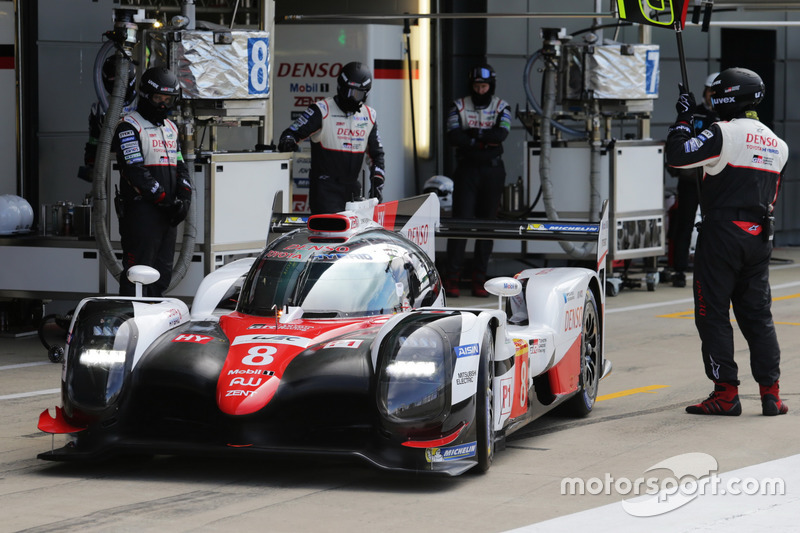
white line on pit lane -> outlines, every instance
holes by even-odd
[[[5,370],[9,370],[13,369],[29,367],[47,365],[51,365],[54,363],[48,362],[34,362],[30,363],[26,363],[16,364],[10,365],[0,366],[0,371]]]
[[[24,398],[37,396],[44,395],[60,393],[62,389],[51,389],[21,393],[0,396],[0,401],[7,400]]]
[[[618,313],[622,312],[633,311],[658,307],[663,307],[680,304],[693,304],[693,299],[690,298],[675,300],[625,307],[613,309],[606,309],[606,314]],[[792,282],[772,286],[771,288],[773,291],[800,285],[800,281]]]
[[[62,390],[60,389],[51,389],[13,394],[0,396],[0,401],[24,398],[58,393]],[[1,366],[0,367],[0,371],[44,365],[51,365],[54,363],[46,362],[33,362],[31,363],[25,363]]]
[[[646,304],[613,309],[606,308],[606,314],[616,313],[646,309],[681,304],[693,303],[693,299],[689,298],[684,299]]]

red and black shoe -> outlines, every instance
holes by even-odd
[[[738,416],[742,413],[741,405],[738,394],[738,386],[725,383],[715,383],[714,391],[710,394],[708,398],[699,404],[687,406],[686,412],[692,414],[710,415],[733,416]]]
[[[472,284],[471,291],[473,296],[481,298],[485,298],[489,296],[488,292],[484,286],[486,280],[486,276],[480,273],[473,273],[472,280]]]
[[[460,296],[459,279],[458,277],[447,277],[444,281],[444,287],[446,296],[449,297],[456,298]]]
[[[773,416],[785,414],[788,412],[788,406],[779,397],[779,384],[777,380],[773,385],[767,386],[759,385],[759,389],[762,403],[762,414],[766,416]]]

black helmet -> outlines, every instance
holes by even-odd
[[[112,94],[114,83],[116,78],[117,60],[117,56],[113,55],[106,58],[102,66],[101,75],[104,88],[107,94]],[[131,61],[126,60],[128,67],[128,84],[124,99],[124,105],[128,105],[133,102],[136,94],[135,88],[136,84],[135,67]]]
[[[713,107],[723,120],[730,120],[745,111],[753,108],[763,99],[765,92],[765,86],[759,75],[748,69],[736,67],[724,70],[718,75],[712,84],[712,92],[711,99]]]
[[[179,97],[181,93],[180,90],[180,85],[176,76],[170,70],[165,67],[154,67],[147,70],[142,76],[140,82],[139,89],[142,95],[149,97],[156,94]]]
[[[337,103],[345,112],[354,112],[359,110],[361,105],[365,101],[372,85],[372,78],[370,70],[360,62],[350,62],[344,66],[341,70],[337,80]]]
[[[153,67],[144,72],[140,79],[139,90],[141,95],[137,109],[147,120],[159,124],[166,118],[169,112],[175,105],[181,94],[180,84],[176,76],[168,69],[164,67]],[[157,94],[168,98],[154,98]]]
[[[487,64],[482,64],[474,67],[470,70],[469,75],[470,89],[474,104],[480,106],[488,105],[495,90],[496,74],[493,68]],[[476,83],[485,83],[489,84],[489,90],[483,94],[475,93],[473,86]]]

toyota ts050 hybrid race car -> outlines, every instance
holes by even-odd
[[[439,201],[434,194],[378,205],[374,200],[350,204],[343,213],[307,217],[273,216],[271,240],[259,257],[237,260],[212,272],[202,282],[190,309],[176,298],[95,297],[82,300],[72,316],[63,363],[61,407],[42,412],[38,427],[45,432],[67,434],[67,445],[38,455],[45,460],[81,460],[121,453],[152,454],[218,454],[289,453],[356,456],[384,469],[432,472],[457,475],[474,468],[485,472],[492,463],[495,449],[506,436],[560,404],[577,415],[587,415],[595,402],[600,378],[611,368],[603,356],[604,263],[606,250],[607,217],[599,224],[527,224],[516,232],[568,239],[569,232],[597,241],[597,268],[534,268],[486,282],[487,290],[498,297],[499,308],[448,308],[434,261],[434,233],[439,224]],[[130,274],[135,283],[153,282],[157,272],[138,266]]]

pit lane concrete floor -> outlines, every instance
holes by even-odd
[[[36,338],[0,339],[0,532],[198,531],[348,532],[371,529],[387,532],[440,532],[565,531],[579,527],[595,531],[800,531],[800,424],[800,248],[775,249],[774,257],[793,261],[772,267],[773,311],[783,354],[781,385],[791,412],[779,417],[761,417],[757,386],[749,375],[745,342],[736,329],[736,355],[741,369],[743,414],[739,417],[703,417],[684,414],[684,406],[704,398],[712,390],[701,369],[698,341],[692,319],[691,289],[662,284],[653,292],[634,288],[607,299],[606,356],[614,363],[614,372],[601,382],[600,399],[589,418],[577,420],[554,415],[540,419],[511,437],[487,474],[445,478],[385,473],[359,464],[297,460],[223,460],[165,457],[86,464],[62,464],[39,461],[35,455],[50,448],[52,439],[35,428],[40,411],[58,404],[60,366],[47,362],[45,351]],[[724,479],[750,480],[736,495],[686,493],[687,504],[672,510],[681,501],[667,499],[631,512],[632,482],[657,477],[660,488],[688,473],[701,478],[703,469]],[[462,297],[450,304],[492,306],[493,301]],[[784,494],[762,498],[753,491],[779,491],[774,479],[784,481]],[[574,489],[562,489],[565,480],[572,480]],[[666,467],[647,471],[662,462]]]

